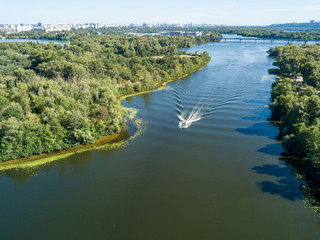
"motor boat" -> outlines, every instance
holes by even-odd
[[[186,120],[181,120],[179,123],[179,128],[188,128],[191,124],[191,122],[189,122]]]

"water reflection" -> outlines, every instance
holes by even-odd
[[[133,97],[131,95],[129,98],[128,96],[125,100],[130,104],[132,103],[133,99]]]
[[[35,168],[31,170],[27,169],[20,170],[14,169],[3,171],[0,172],[0,178],[7,177],[5,176],[10,177],[11,180],[18,183],[23,185],[27,183],[32,176],[36,175],[39,170],[39,168]]]
[[[41,163],[41,159],[34,161],[40,161],[39,165],[32,167],[18,168],[14,168],[0,171],[0,178],[5,177],[9,177],[12,181],[17,182],[21,184],[25,184],[34,176],[47,174],[53,170],[57,168],[61,176],[67,173],[67,170],[72,170],[72,171],[80,173],[86,169],[89,164],[93,161],[95,152],[93,149],[98,149],[108,150],[108,147],[110,145],[119,143],[120,144],[127,142],[130,138],[130,136],[134,136],[138,130],[137,126],[136,126],[130,121],[128,121],[127,129],[123,131],[113,140],[105,142],[102,140],[98,140],[95,145],[89,146],[79,146],[75,148],[79,149],[83,148],[85,149],[88,147],[87,151],[75,154],[65,158],[45,163]],[[66,149],[61,151],[61,155],[70,150]],[[104,154],[106,155],[110,154],[112,147]],[[60,156],[55,152],[52,153],[47,156],[54,155]]]
[[[317,227],[320,228],[320,217],[318,217],[317,223]]]
[[[256,122],[259,121],[264,121],[269,118],[270,114],[269,109],[265,107],[261,108],[255,108],[255,112],[254,110],[250,115],[253,115],[251,116],[247,116],[242,118],[242,119]],[[262,103],[262,104],[266,104],[264,103],[266,102]]]
[[[288,200],[292,201],[301,200],[303,199],[303,195],[300,189],[296,188],[297,180],[293,178],[289,179],[282,179],[284,178],[277,180],[277,182],[275,183],[270,181],[266,181],[259,183],[258,184],[258,185],[263,192],[267,192],[273,195],[278,195]]]
[[[5,177],[9,177],[12,181],[17,182],[21,184],[26,184],[33,176],[49,174],[48,173],[55,169],[59,169],[60,176],[66,173],[67,169],[71,169],[74,171],[79,172],[84,171],[86,167],[93,159],[93,151],[89,151],[80,154],[76,154],[69,157],[60,161],[56,161],[45,164],[40,166],[27,168],[17,169],[13,169],[5,170],[0,172],[0,178]]]
[[[258,149],[258,152],[264,153],[272,156],[279,156],[283,149],[282,150],[282,146],[279,142],[279,144],[269,144],[262,148]]]
[[[259,122],[254,124],[250,127],[246,128],[238,128],[235,130],[241,133],[241,134],[255,136],[263,136],[273,140],[275,139],[275,131],[277,131],[278,130],[272,131],[270,131],[270,127],[271,123],[269,122]]]
[[[297,186],[299,186],[299,181],[294,177],[289,168],[285,167],[281,167],[277,165],[266,164],[261,166],[253,167],[252,170],[259,174],[263,174],[279,178],[275,181],[265,181],[257,183],[262,192],[269,193],[273,195],[277,195],[288,200],[293,201],[301,200],[304,198],[301,189]]]
[[[144,93],[146,94],[143,94],[145,105],[147,108],[150,108],[151,104],[151,100],[152,94],[148,93]]]

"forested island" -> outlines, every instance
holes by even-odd
[[[278,81],[273,84],[271,109],[272,111],[271,120],[279,122],[280,135],[279,136],[282,141],[286,151],[289,156],[294,156],[292,162],[300,174],[309,184],[310,188],[305,189],[306,193],[313,196],[311,203],[319,213],[320,209],[320,128],[320,99],[319,95],[320,85],[320,45],[301,45],[290,44],[286,46],[278,46],[269,50],[269,55],[277,59],[274,65],[279,67],[279,69],[274,69],[270,71],[278,73],[281,77]]]
[[[71,31],[62,33],[50,33],[45,38],[45,33],[23,33],[25,38],[52,39],[65,40],[69,41],[64,45],[52,43],[44,44],[29,42],[8,42],[0,43],[0,161],[4,161],[36,154],[46,153],[83,144],[89,144],[103,136],[119,132],[125,125],[125,114],[122,105],[118,100],[121,95],[130,94],[153,88],[155,85],[193,71],[208,63],[210,57],[207,52],[190,54],[176,50],[210,41],[210,35],[199,37],[131,37],[116,33],[96,35],[89,31]]]

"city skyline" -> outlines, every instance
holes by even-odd
[[[320,8],[319,1],[311,0],[301,2],[295,0],[291,1],[285,0],[280,2],[275,0],[271,0],[267,1],[263,0],[258,2],[250,0],[245,0],[240,2],[233,0],[226,0],[222,2],[215,1],[201,0],[196,2],[188,0],[182,1],[183,0],[172,1],[166,0],[156,3],[143,0],[132,1],[122,0],[115,2],[96,0],[87,1],[83,0],[73,1],[67,1],[57,0],[53,2],[34,0],[27,1],[13,0],[9,2],[1,3],[4,10],[0,17],[0,24],[33,24],[39,22],[46,24],[57,24],[80,23],[91,22],[109,24],[118,24],[167,23],[171,24],[176,23],[187,23],[192,22],[196,24],[202,23],[219,25],[222,24],[235,26],[240,25],[261,26],[278,23],[297,22],[308,22],[313,19],[319,22],[320,18],[319,12]]]

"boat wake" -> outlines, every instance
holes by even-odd
[[[185,129],[189,127],[194,123],[200,120],[204,117],[210,114],[224,106],[234,101],[240,96],[239,92],[228,96],[228,95],[224,98],[219,97],[219,101],[215,103],[213,101],[214,92],[208,89],[204,90],[204,93],[200,96],[196,93],[191,90],[190,92],[184,90],[182,91],[177,88],[173,90],[176,100],[177,116],[179,120],[178,125],[179,128]],[[221,89],[216,89],[217,92]]]
[[[179,120],[180,120],[178,124],[179,128],[188,128],[192,124],[202,119],[202,118],[207,112],[210,107],[210,103],[212,102],[213,95],[211,94],[206,94],[206,97],[202,96],[200,100],[199,101],[199,96],[194,95],[191,91],[188,98],[188,94],[186,90],[181,96],[181,94],[177,94],[178,98],[177,105],[177,115]],[[197,104],[194,103],[197,101]]]
[[[193,123],[197,121],[201,120],[202,116],[201,112],[201,108],[197,109],[193,109],[191,113],[188,115],[184,113],[178,114],[178,118],[180,119],[179,124],[178,123],[179,128],[187,128]]]

